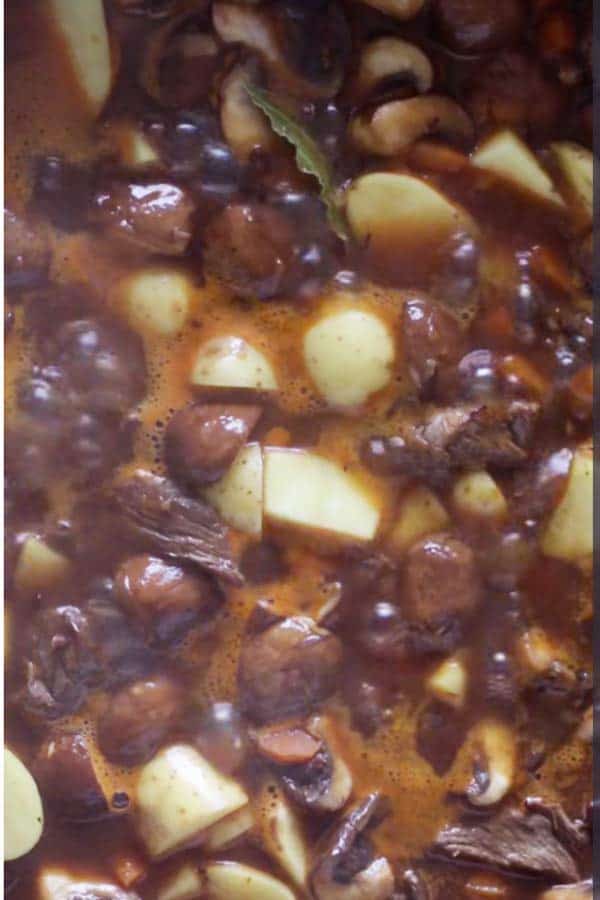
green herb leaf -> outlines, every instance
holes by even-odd
[[[253,103],[267,116],[274,132],[294,146],[296,162],[301,171],[316,178],[321,188],[321,198],[327,209],[329,223],[338,236],[344,240],[349,240],[348,227],[337,196],[328,159],[311,135],[288,113],[278,104],[269,92],[248,82],[245,87]]]

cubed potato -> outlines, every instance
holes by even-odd
[[[369,240],[369,248],[380,241],[388,243],[391,235],[395,237],[393,250],[397,253],[401,250],[398,239],[402,238],[416,247],[422,239],[429,245],[436,236],[440,242],[456,231],[476,232],[476,226],[468,213],[426,182],[411,175],[403,175],[390,172],[373,172],[356,179],[350,187],[346,196],[348,219],[355,235],[361,241]]]
[[[254,816],[250,806],[245,806],[218,822],[207,831],[206,839],[203,845],[206,849],[213,852],[231,846],[247,834],[254,826]]]
[[[507,502],[501,490],[493,478],[486,471],[466,472],[455,481],[452,492],[453,505],[459,514],[486,519],[497,519],[505,515],[507,511]]]
[[[15,860],[30,852],[40,839],[44,825],[44,818],[41,797],[35,781],[27,768],[13,752],[5,747],[4,752],[4,857],[5,861]]]
[[[324,316],[305,333],[303,345],[304,360],[312,379],[329,404],[333,406],[356,406],[367,400],[369,396],[385,387],[390,381],[395,354],[394,340],[387,325],[376,315],[355,308],[351,308]]]
[[[438,699],[456,708],[462,708],[465,702],[467,689],[468,677],[462,657],[455,656],[444,660],[433,672],[426,681],[427,690]]]
[[[140,772],[136,798],[138,831],[149,855],[154,859],[164,857],[188,845],[201,841],[207,829],[248,803],[248,797],[239,784],[216,769],[190,745],[172,745],[159,752]]]
[[[545,672],[555,660],[565,661],[565,656],[563,651],[560,647],[548,634],[544,629],[536,626],[528,629],[519,635],[516,646],[518,657],[522,665],[537,673]]]
[[[205,496],[218,511],[225,522],[238,530],[249,534],[260,535],[262,531],[263,507],[263,467],[262,450],[259,444],[253,443],[242,448],[229,469],[223,477],[205,490]]]
[[[196,385],[235,388],[246,388],[265,391],[277,389],[277,380],[272,365],[263,354],[242,338],[235,336],[225,336],[212,339],[200,347],[195,358],[191,375],[191,382]]]
[[[195,900],[203,895],[204,889],[204,881],[198,869],[193,864],[186,864],[179,869],[164,882],[159,889],[156,896],[158,900]]]
[[[63,39],[79,86],[91,112],[95,115],[99,113],[111,90],[112,76],[110,46],[102,0],[49,0],[49,8],[51,16]]]
[[[133,326],[143,332],[170,337],[181,331],[185,324],[188,316],[192,290],[190,280],[180,272],[170,269],[157,268],[140,270],[128,277],[120,284],[118,289]]]
[[[447,511],[434,493],[423,485],[411,489],[401,498],[396,520],[388,536],[388,542],[390,549],[399,553],[404,553],[416,540],[427,535],[444,529],[450,520]]]
[[[547,556],[575,563],[586,560],[593,552],[593,452],[590,446],[582,446],[574,453],[565,491],[559,503],[552,513],[543,532],[541,540],[541,550]]]
[[[155,167],[161,164],[160,157],[156,150],[143,133],[139,129],[131,128],[124,133],[120,143],[121,157],[122,161],[127,167],[137,169],[143,169],[149,167]]]
[[[515,134],[507,129],[497,133],[483,143],[474,153],[471,158],[472,164],[478,168],[483,169],[505,179],[539,198],[556,206],[563,206],[564,202],[556,190],[550,177],[524,142]]]
[[[260,870],[238,862],[220,861],[207,864],[205,871],[207,900],[232,900],[238,898],[245,900],[295,900],[294,894],[283,882]]]
[[[279,787],[276,783],[269,783],[264,785],[259,797],[259,821],[260,831],[265,848],[297,885],[305,888],[308,875],[308,860],[305,840],[298,817]]]
[[[316,454],[304,451],[272,447],[264,449],[264,501],[265,515],[275,520],[310,529],[317,529],[337,535],[360,540],[372,540],[377,532],[380,516],[379,506],[356,481],[335,463]]]
[[[592,900],[593,896],[593,889],[592,880],[586,881],[575,884],[556,886],[546,891],[541,895],[540,900]]]
[[[34,592],[55,585],[65,578],[69,571],[71,563],[66,556],[49,547],[39,536],[31,535],[26,538],[21,548],[15,569],[14,582],[18,590],[26,592]]]
[[[578,144],[570,142],[558,142],[551,145],[551,149],[560,169],[564,182],[567,199],[574,205],[588,224],[592,223],[594,207],[594,191],[593,187],[594,175],[594,162],[592,152]]]

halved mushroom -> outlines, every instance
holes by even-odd
[[[169,19],[156,28],[146,41],[142,63],[138,77],[140,84],[152,99],[166,107],[190,105],[207,96],[209,92],[218,57],[218,45],[208,29],[208,21],[200,12],[183,14]]]
[[[427,56],[418,46],[396,37],[385,36],[368,43],[362,50],[359,68],[357,75],[357,87],[362,97],[366,96],[381,83],[393,79],[394,83],[405,81],[413,85],[416,92],[420,94],[430,90],[433,82],[433,68]]]
[[[516,764],[516,746],[515,737],[511,729],[503,723],[492,720],[484,720],[475,728],[475,738],[477,753],[474,768],[474,776],[466,792],[470,803],[479,807],[491,806],[503,799],[512,787]]]
[[[270,761],[279,775],[287,794],[300,805],[315,812],[331,812],[339,810],[347,803],[353,788],[352,774],[340,754],[331,721],[325,716],[313,716],[305,728],[279,726],[275,729],[262,729],[257,736],[257,746],[261,755]]]
[[[350,133],[354,142],[362,152],[383,156],[394,156],[406,149],[416,141],[426,136],[439,135],[456,142],[467,143],[471,141],[474,132],[472,121],[463,108],[450,98],[434,94],[390,101],[381,105],[374,113],[361,113],[351,122]]]
[[[343,13],[336,0],[317,4],[304,4],[294,0],[287,0],[283,3],[261,6],[216,2],[213,8],[213,24],[218,35],[227,44],[235,43],[243,45],[259,54],[281,90],[306,98],[332,97],[337,92],[341,84],[350,47],[348,26]]]
[[[350,812],[333,831],[325,850],[312,873],[312,887],[316,900],[389,900],[394,890],[394,875],[388,860],[381,856],[377,857],[366,834],[367,830],[377,825],[387,811],[379,794],[375,793],[369,795]]]
[[[221,127],[226,140],[238,160],[245,162],[253,151],[258,148],[266,150],[272,147],[276,140],[264,114],[252,103],[245,86],[256,68],[249,63],[236,65],[226,77],[221,86],[221,96],[220,115]]]
[[[363,0],[366,4],[387,14],[399,20],[407,20],[417,16],[425,4],[425,0]]]

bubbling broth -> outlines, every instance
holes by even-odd
[[[242,2],[170,0],[19,0],[6,8],[5,286],[6,434],[6,894],[16,900],[437,900],[591,898],[592,762],[592,2],[340,0]]]

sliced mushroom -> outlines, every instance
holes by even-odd
[[[209,22],[197,13],[186,13],[169,19],[156,28],[145,43],[143,58],[138,77],[140,84],[151,98],[165,107],[187,105],[208,95],[218,55],[218,46],[213,36],[205,28]]]
[[[425,4],[425,0],[363,0],[366,4],[399,20],[407,20],[417,16]]]
[[[298,804],[314,812],[327,813],[342,809],[349,799],[353,785],[352,776],[337,747],[331,722],[324,716],[313,716],[305,729],[295,728],[262,729],[257,736],[258,751],[271,762],[277,770],[287,794]]]
[[[405,80],[413,85],[418,94],[424,93],[431,89],[433,81],[433,68],[428,58],[418,46],[396,37],[385,36],[368,43],[362,51],[357,79],[357,88],[362,96],[366,96],[381,83],[392,79],[396,82]]]
[[[474,776],[467,790],[467,796],[471,804],[480,807],[492,806],[502,800],[511,789],[514,779],[516,763],[516,746],[514,734],[506,724],[492,720],[486,720],[476,726],[475,735],[477,754],[474,767]]]
[[[245,162],[253,151],[258,148],[266,150],[272,147],[275,141],[273,131],[269,126],[265,116],[251,101],[246,88],[246,84],[255,68],[247,63],[235,66],[223,81],[221,88],[221,98],[220,115],[221,127],[226,140],[238,160]]]
[[[365,832],[376,825],[386,811],[380,795],[374,792],[355,807],[351,811],[334,830],[324,852],[312,873],[312,887],[316,900],[388,900],[394,891],[394,875],[388,860],[381,856],[377,858]]]
[[[335,0],[318,4],[303,4],[295,0],[263,7],[217,2],[213,8],[213,24],[218,35],[226,44],[239,43],[260,54],[269,72],[282,90],[306,98],[332,97],[340,87],[350,46],[348,26],[342,11]]]
[[[440,135],[457,142],[469,142],[473,136],[473,126],[470,118],[463,108],[450,98],[434,94],[399,100],[393,100],[382,105],[372,114],[361,114],[352,121],[350,130],[353,141],[362,152],[383,156],[394,156],[407,148],[420,138],[431,135]]]

